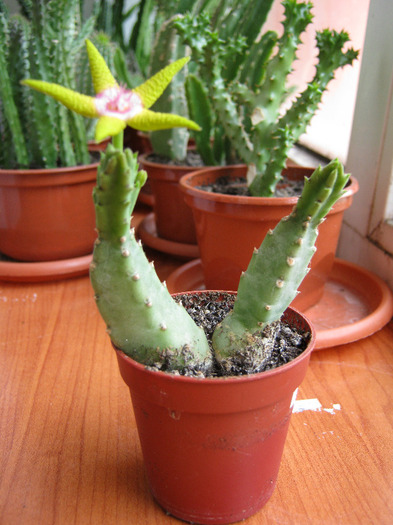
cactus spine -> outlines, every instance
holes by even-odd
[[[98,236],[94,249],[93,261],[90,270],[90,275],[98,308],[108,327],[108,332],[114,344],[137,361],[150,365],[158,366],[163,369],[187,371],[190,366],[203,372],[209,371],[212,363],[212,358],[205,335],[201,329],[197,327],[183,308],[173,301],[166,287],[158,278],[153,267],[148,261],[141,246],[130,227],[131,214],[140,189],[146,178],[146,173],[138,170],[136,154],[132,154],[130,150],[120,151],[109,145],[101,160],[94,195]]]
[[[282,111],[283,102],[288,98],[287,78],[291,71],[302,33],[312,21],[311,3],[294,0],[283,0],[285,11],[283,26],[284,30],[281,37],[271,31],[264,33],[260,39],[247,40],[244,34],[224,34],[213,27],[211,17],[204,15],[179,17],[176,25],[185,42],[191,47],[194,60],[198,62],[201,86],[205,91],[204,105],[207,98],[217,116],[215,126],[221,126],[240,159],[249,166],[248,179],[250,194],[260,196],[273,196],[291,147],[305,131],[321,100],[322,95],[337,68],[353,63],[359,53],[352,48],[342,51],[349,38],[347,33],[326,30],[315,33],[318,52],[318,61],[314,78],[286,111]],[[194,105],[199,101],[190,97],[189,104]],[[198,123],[197,116],[191,108],[190,113]]]
[[[318,232],[317,228],[337,199],[344,193],[343,189],[348,180],[349,175],[345,174],[339,161],[335,160],[324,168],[319,167],[305,183],[303,192],[291,214],[280,221],[274,230],[269,232],[259,248],[255,250],[248,267],[241,277],[236,300],[232,311],[215,331],[213,341],[216,358],[223,364],[224,368],[230,368],[232,360],[251,346],[264,355],[266,348],[258,346],[256,337],[265,327],[276,322],[295,297],[299,286],[308,271],[308,265],[315,251],[315,242]]]

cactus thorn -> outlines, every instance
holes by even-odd
[[[124,257],[129,257],[130,255],[130,254],[129,250],[125,249],[124,248],[121,252],[121,255]]]
[[[293,265],[294,267],[295,261],[296,260],[292,257],[287,257],[287,261],[286,259],[288,266],[292,267]]]

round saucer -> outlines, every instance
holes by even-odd
[[[307,317],[311,320],[316,330],[316,350],[323,349],[355,341],[368,336],[380,329],[393,317],[393,296],[391,291],[384,281],[371,272],[353,263],[336,259],[322,298],[318,303],[304,312]],[[200,258],[187,263],[176,270],[167,278],[167,287],[171,293],[204,289],[202,266]]]
[[[199,250],[198,245],[181,243],[161,238],[157,235],[154,211],[146,216],[137,228],[137,236],[141,239],[142,243],[154,249],[172,255],[189,259],[193,259],[199,256]]]
[[[34,282],[56,280],[65,279],[88,274],[89,268],[92,258],[92,254],[76,258],[53,261],[37,262],[20,262],[0,257],[0,280],[4,281],[23,282]]]

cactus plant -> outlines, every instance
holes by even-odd
[[[97,95],[95,99],[81,95],[60,86],[27,79],[26,84],[61,101],[68,107],[88,116],[99,116],[96,132],[97,140],[107,134],[114,135],[114,141],[102,156],[94,196],[98,236],[95,246],[90,273],[97,306],[108,327],[108,332],[114,344],[137,361],[169,371],[208,373],[216,360],[221,363],[224,370],[232,371],[239,362],[239,356],[249,353],[251,343],[255,356],[261,355],[262,361],[266,358],[266,349],[263,344],[254,351],[254,337],[275,325],[295,295],[313,254],[318,225],[342,193],[348,178],[339,162],[334,161],[324,168],[317,169],[306,183],[302,195],[290,216],[282,220],[256,251],[247,270],[242,277],[234,309],[216,329],[213,335],[213,357],[205,334],[191,319],[187,311],[173,300],[165,285],[161,283],[130,226],[131,216],[139,191],[146,178],[146,173],[138,170],[136,155],[122,148],[122,133],[127,123],[139,129],[157,129],[167,126],[186,126],[197,130],[195,123],[177,115],[156,114],[147,109],[160,95],[172,77],[188,60],[183,58],[170,65],[135,90],[125,93],[117,84],[95,47],[87,42],[93,81]],[[104,108],[101,102],[112,96]],[[258,372],[260,362],[251,370]]]
[[[317,169],[306,183],[302,196],[292,214],[280,223],[265,239],[260,248],[256,250],[247,270],[242,276],[233,310],[216,329],[213,335],[213,360],[205,334],[192,321],[184,309],[171,298],[165,284],[161,283],[129,226],[133,206],[145,177],[144,172],[138,172],[136,157],[129,151],[123,152],[109,146],[102,160],[95,197],[98,235],[90,274],[97,305],[107,325],[109,334],[114,344],[134,359],[148,365],[155,365],[164,370],[177,370],[187,374],[192,370],[207,373],[217,360],[221,370],[228,374],[242,369],[251,352],[253,364],[249,371],[258,372],[274,348],[265,345],[260,336],[264,330],[273,328],[295,296],[297,289],[307,272],[308,264],[313,254],[318,225],[334,203],[339,198],[348,179],[338,161],[333,161],[326,167]]]
[[[315,33],[318,56],[314,77],[287,109],[282,108],[291,93],[287,85],[287,79],[292,69],[302,34],[312,21],[312,3],[295,0],[283,0],[285,12],[282,37],[269,30],[256,38],[246,39],[244,34],[232,33],[228,30],[226,34],[214,28],[211,17],[204,13],[194,16],[187,15],[178,18],[176,25],[185,42],[191,47],[193,57],[199,66],[198,75],[189,76],[187,83],[190,117],[200,124],[205,123],[207,113],[213,115],[211,129],[222,128],[240,159],[248,165],[248,182],[250,195],[273,196],[291,148],[305,130],[320,103],[322,95],[337,69],[353,63],[359,53],[352,48],[343,50],[350,37],[345,31],[338,32],[327,29]],[[209,163],[220,160],[209,150],[208,133],[205,125],[205,138],[201,136],[200,141],[204,140],[204,157]],[[205,109],[202,121],[198,108],[210,106],[210,110]],[[253,27],[259,28],[260,20],[256,19]],[[249,17],[248,21],[251,25],[253,19]]]
[[[30,2],[20,2],[25,16],[20,14],[10,15],[3,2],[0,5],[0,77],[0,135],[3,146],[0,152],[0,166],[4,168],[42,168],[88,164],[90,159],[87,147],[86,129],[82,117],[57,104],[52,100],[28,89],[20,84],[21,79],[31,76],[37,76],[48,81],[56,79],[73,90],[76,84],[78,58],[83,51],[84,39],[90,36],[94,28],[94,19],[90,18],[83,24],[78,0],[65,1],[61,0],[34,0]]]

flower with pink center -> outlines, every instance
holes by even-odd
[[[143,105],[141,97],[136,93],[134,91],[125,89],[121,87],[109,87],[95,96],[95,104],[98,115],[101,116],[113,117],[125,121],[127,121],[133,118],[143,110]]]

